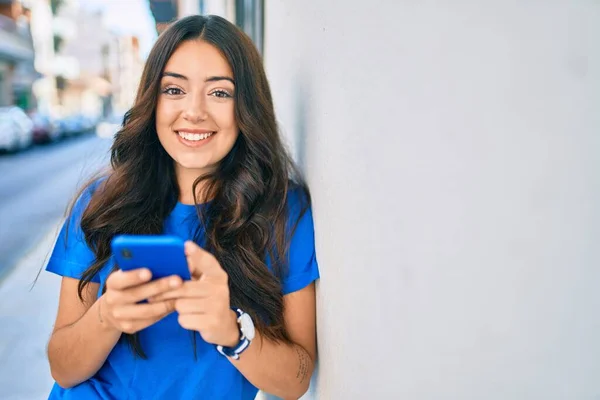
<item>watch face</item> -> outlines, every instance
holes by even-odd
[[[255,334],[255,330],[253,322],[251,318],[248,314],[244,313],[240,318],[240,326],[241,330],[245,337],[247,337],[251,342],[254,338]]]

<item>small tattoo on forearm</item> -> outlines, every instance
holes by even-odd
[[[299,366],[297,374],[297,379],[299,379],[301,384],[307,378],[309,371],[309,366],[311,362],[310,357],[304,349],[299,346],[295,346],[299,359]]]

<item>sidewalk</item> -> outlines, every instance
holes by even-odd
[[[46,399],[53,383],[49,370],[46,354],[46,345],[52,329],[57,309],[60,278],[43,270],[32,289],[32,284],[40,270],[44,265],[54,243],[59,225],[57,224],[31,252],[21,259],[13,271],[0,282],[0,400],[31,400]]]

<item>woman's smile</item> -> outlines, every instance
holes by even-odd
[[[180,142],[184,145],[188,147],[196,148],[204,146],[211,142],[212,137],[216,135],[217,131],[212,131],[192,129],[181,129],[183,130],[174,131],[177,135]]]

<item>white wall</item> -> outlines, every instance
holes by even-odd
[[[600,98],[600,4],[596,1],[513,2],[505,1],[441,3],[397,1],[286,1],[266,3],[265,63],[274,94],[279,119],[307,173],[314,197],[318,256],[322,275],[318,294],[319,373],[312,388],[315,399],[588,399],[600,397]]]

